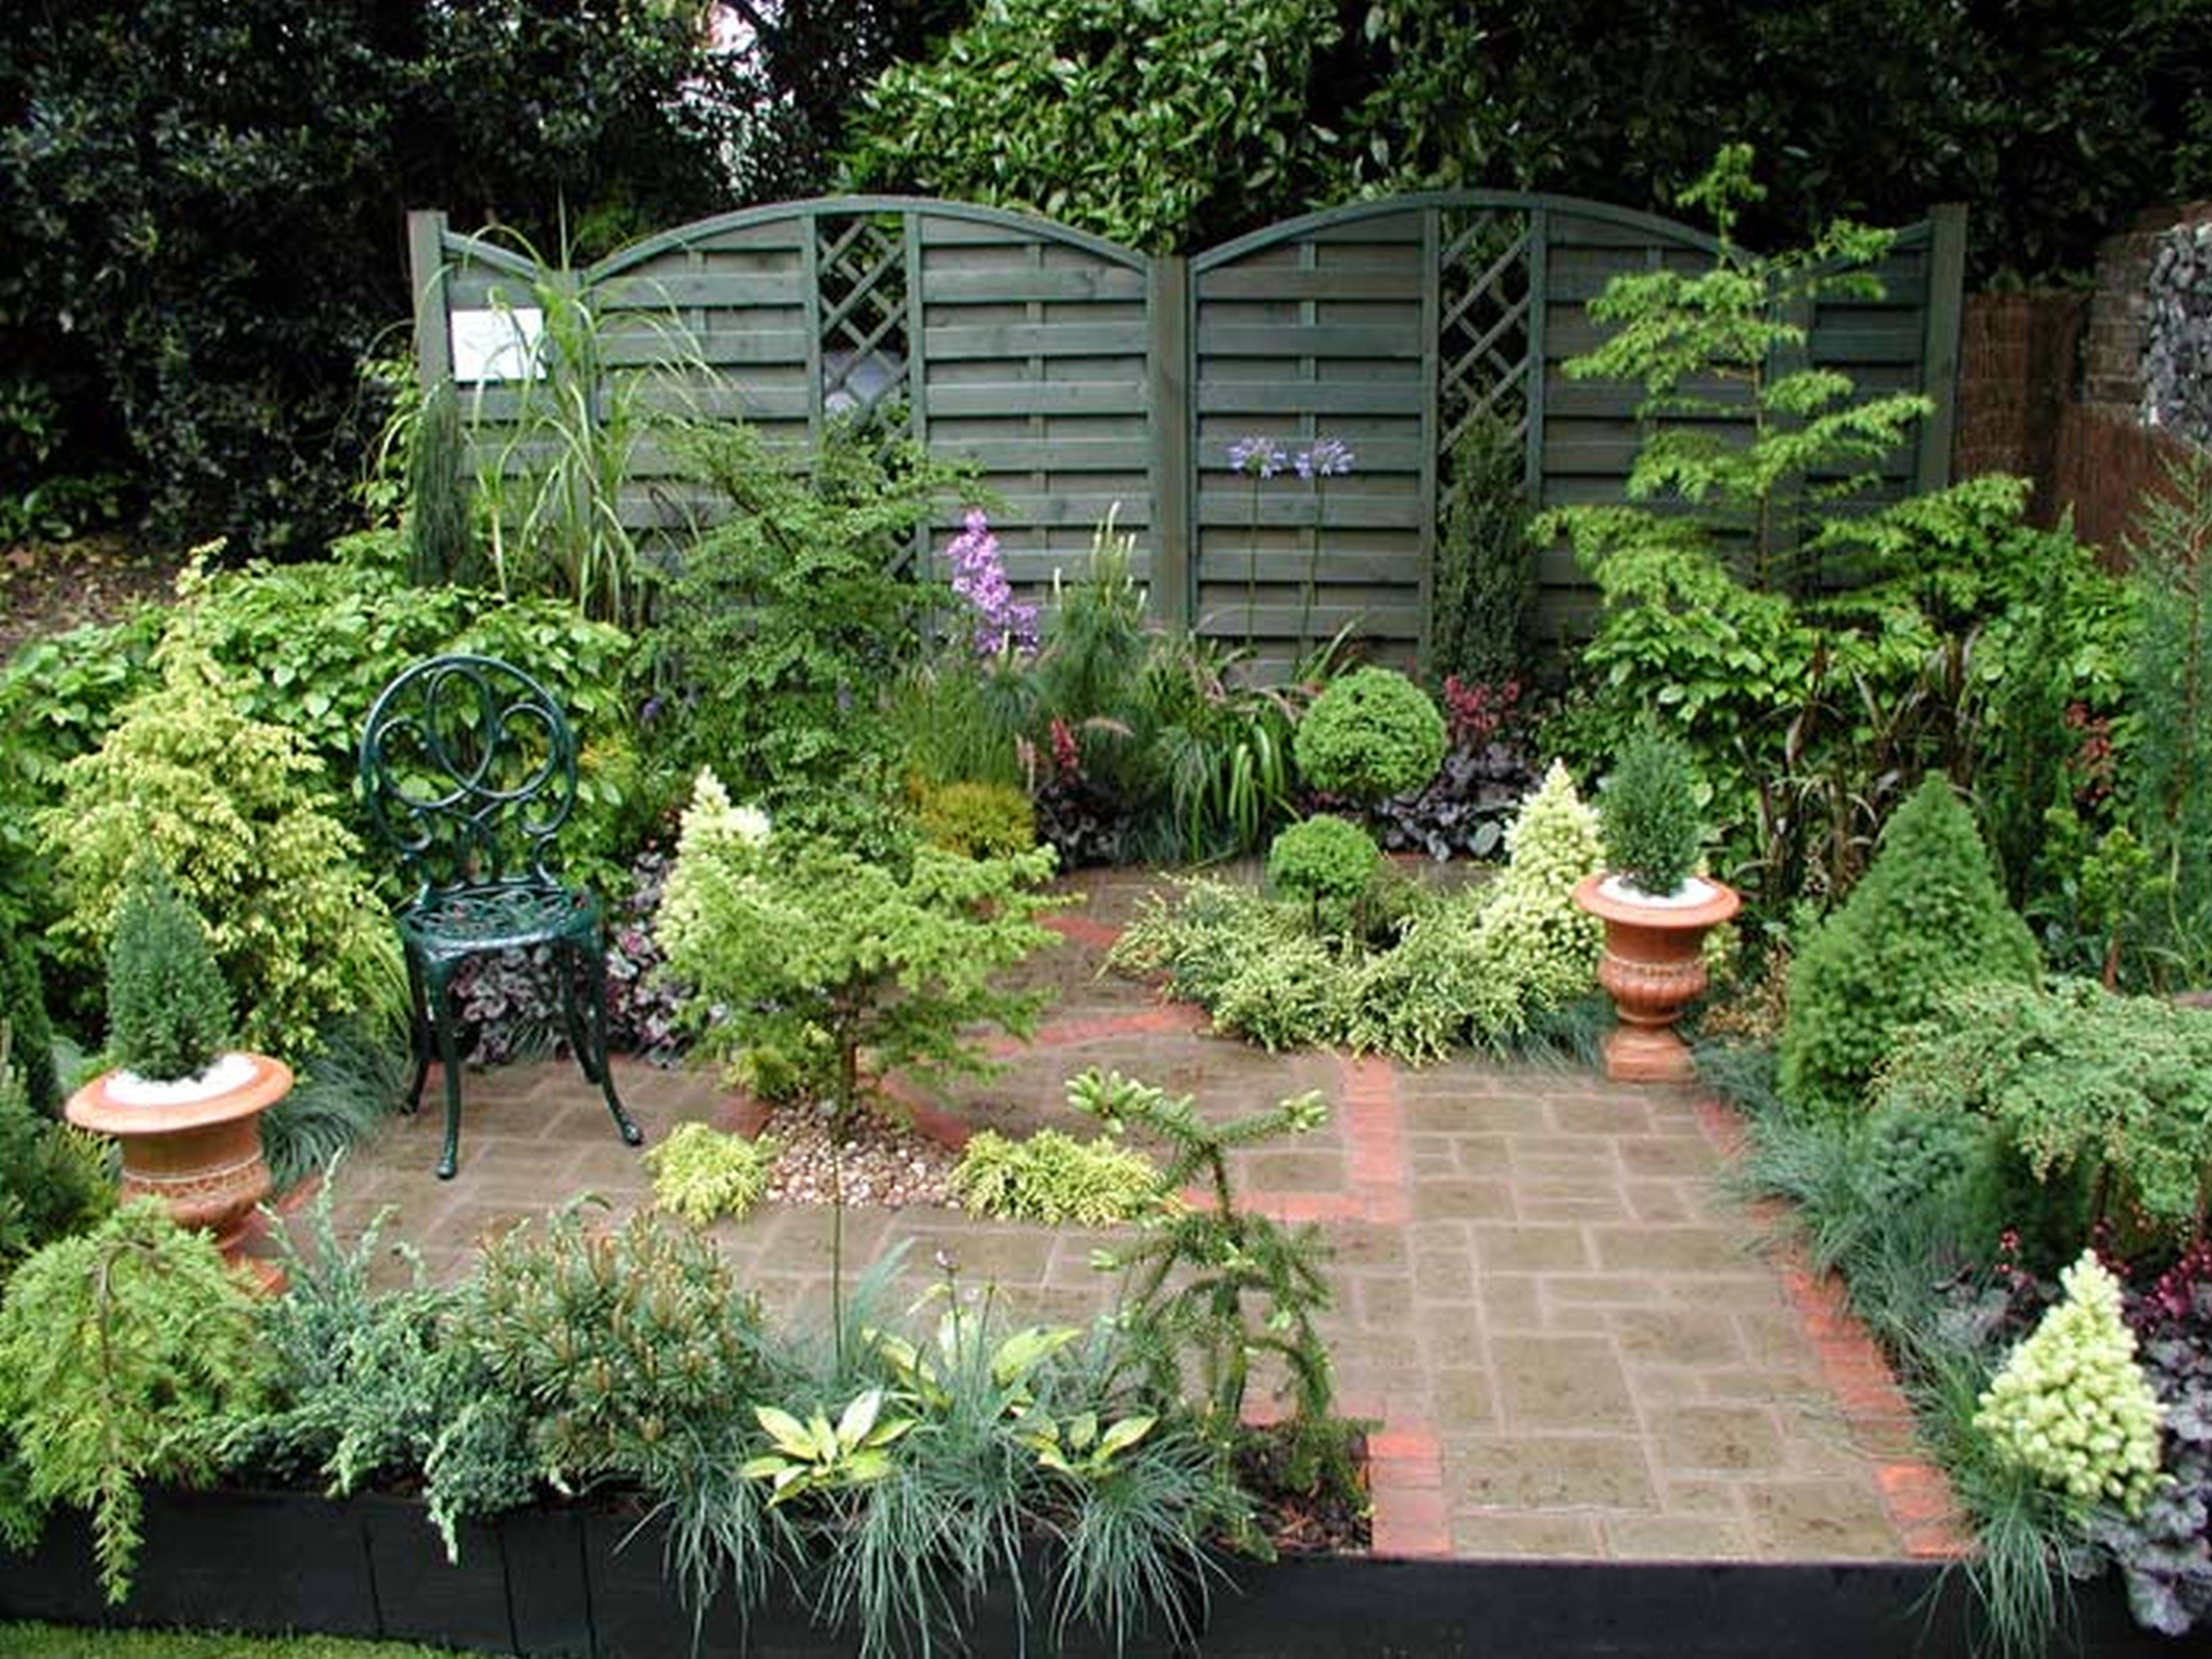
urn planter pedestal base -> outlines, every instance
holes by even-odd
[[[1572,896],[1578,907],[1604,921],[1607,938],[1598,971],[1599,982],[1613,999],[1620,1024],[1604,1042],[1607,1075],[1616,1082],[1686,1083],[1694,1079],[1693,1059],[1673,1025],[1682,1010],[1707,988],[1708,977],[1702,954],[1705,933],[1735,914],[1741,901],[1735,890],[1719,883],[1696,878],[1679,895],[1656,902],[1624,885],[1615,877],[1591,876],[1577,884]]]

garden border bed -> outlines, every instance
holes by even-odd
[[[149,1493],[138,1583],[119,1609],[103,1604],[83,1517],[58,1514],[33,1552],[0,1552],[0,1617],[74,1624],[179,1625],[269,1633],[307,1632],[435,1643],[482,1651],[606,1659],[663,1659],[691,1652],[691,1617],[660,1571],[661,1531],[616,1508],[586,1505],[524,1509],[465,1529],[460,1564],[450,1565],[421,1504],[407,1497],[228,1492]],[[1282,1659],[1364,1653],[1413,1659],[1494,1650],[1527,1659],[1615,1656],[1850,1656],[1911,1650],[1919,1659],[1962,1658],[1972,1650],[1971,1595],[1963,1575],[1932,1563],[1603,1562],[1565,1560],[1419,1560],[1348,1556],[1234,1565],[1213,1597],[1202,1653]],[[822,1659],[857,1650],[852,1639],[815,1627],[786,1590],[743,1632],[726,1603],[711,1609],[696,1651],[701,1658]],[[2079,1588],[2077,1640],[2052,1649],[2102,1659],[2172,1654],[2176,1644],[2133,1626],[2115,1580]],[[1003,1595],[977,1610],[969,1651],[1018,1651]],[[1111,1644],[1088,1635],[1055,1649],[1044,1628],[1049,1610],[1031,1607],[1031,1637],[1039,1652],[1110,1654]],[[1158,1652],[1140,1637],[1127,1651]]]

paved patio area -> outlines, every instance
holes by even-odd
[[[1905,1402],[1835,1289],[1764,1246],[1764,1224],[1717,1194],[1715,1178],[1734,1145],[1735,1124],[1692,1091],[1613,1085],[1597,1074],[1462,1060],[1421,1070],[1318,1052],[1275,1057],[1209,1033],[1197,1011],[1163,1004],[1146,987],[1092,976],[1097,954],[1148,884],[1117,874],[1079,880],[1089,902],[1061,917],[1062,941],[1036,969],[1061,988],[1060,1006],[1001,1078],[941,1097],[944,1107],[976,1127],[1051,1115],[1066,1077],[1089,1066],[1118,1066],[1229,1115],[1317,1086],[1334,1107],[1326,1131],[1245,1154],[1240,1172],[1253,1206],[1322,1224],[1334,1245],[1337,1306],[1328,1321],[1344,1408],[1382,1424],[1373,1438],[1376,1550],[1391,1554],[1637,1559],[1867,1560],[1948,1555],[1961,1531],[1941,1478],[1915,1456]],[[459,1176],[434,1179],[441,1112],[394,1120],[344,1161],[335,1196],[342,1225],[356,1228],[385,1204],[435,1273],[463,1271],[479,1237],[588,1189],[623,1212],[651,1200],[649,1178],[572,1066],[544,1063],[468,1077]],[[905,1271],[917,1289],[936,1278],[939,1250],[958,1262],[963,1285],[994,1280],[1013,1316],[1081,1318],[1110,1301],[1115,1281],[1088,1265],[1110,1234],[981,1221],[951,1209],[848,1212],[849,1263],[909,1242]],[[801,1315],[827,1304],[829,1212],[771,1205],[714,1234],[775,1310]],[[709,1074],[621,1065],[620,1088],[651,1143],[685,1120],[738,1122],[741,1109]]]

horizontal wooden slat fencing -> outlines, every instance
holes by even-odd
[[[1438,510],[1454,489],[1454,444],[1477,426],[1519,446],[1532,506],[1618,500],[1636,446],[1636,388],[1565,380],[1560,366],[1600,337],[1586,307],[1613,273],[1666,264],[1705,269],[1715,244],[1691,228],[1597,203],[1515,192],[1454,191],[1386,198],[1297,218],[1188,258],[1148,257],[1067,228],[1002,210],[920,198],[845,197],[747,210],[671,230],[580,271],[545,271],[426,212],[412,216],[421,368],[427,381],[458,371],[469,406],[493,423],[514,409],[514,357],[483,361],[501,316],[534,304],[537,284],[565,284],[591,308],[608,374],[644,374],[648,400],[697,415],[742,418],[793,444],[812,439],[840,408],[891,413],[937,453],[968,459],[1002,504],[992,517],[1014,580],[1036,591],[1081,567],[1097,525],[1109,512],[1133,534],[1157,615],[1280,662],[1347,626],[1380,657],[1409,662],[1425,645]],[[1917,451],[1890,467],[1884,488],[1929,487],[1944,480],[1963,261],[1963,212],[1944,210],[1903,234],[1881,270],[1882,300],[1824,302],[1813,317],[1811,360],[1850,372],[1867,391],[1922,388],[1939,404]],[[622,509],[632,527],[676,536],[714,509],[663,444],[649,437],[633,455]],[[1582,573],[1556,548],[1541,555],[1543,629],[1569,637],[1584,627],[1590,598]],[[1232,465],[1231,447],[1254,438],[1280,448],[1285,469],[1266,478]],[[1295,465],[1319,445],[1350,452],[1341,475],[1301,477]],[[925,563],[959,522],[951,502],[910,550]]]

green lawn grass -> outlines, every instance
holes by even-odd
[[[191,1632],[101,1629],[32,1623],[0,1623],[0,1659],[450,1659],[450,1650],[400,1643],[353,1640],[319,1636],[276,1638]]]

